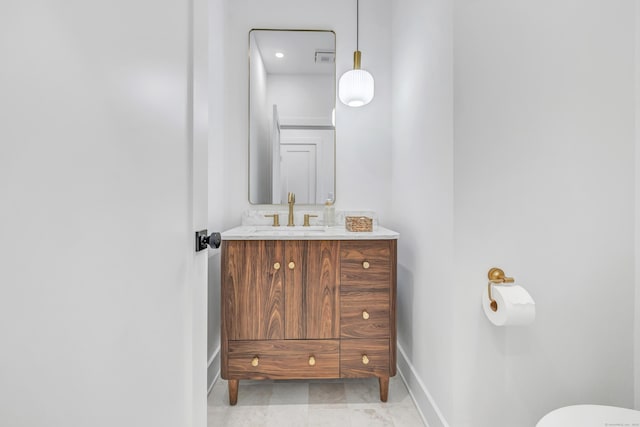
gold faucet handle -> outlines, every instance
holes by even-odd
[[[288,195],[288,203],[295,203],[295,193],[291,192],[289,192]]]
[[[318,217],[318,215],[306,214],[304,214],[304,219],[303,226],[307,227],[310,226],[310,221],[309,223],[310,218],[314,218]]]
[[[266,217],[271,217],[273,218],[273,222],[272,226],[276,227],[280,226],[279,219],[279,214],[275,213],[274,214],[264,215]]]

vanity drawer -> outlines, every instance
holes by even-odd
[[[341,244],[341,285],[351,287],[364,287],[367,289],[375,288],[380,289],[388,289],[389,285],[391,268],[391,253],[388,241],[348,241]]]
[[[340,321],[342,338],[388,338],[390,333],[390,314],[389,293],[385,291],[372,292],[368,291],[348,291],[341,293],[341,317]]]
[[[390,372],[389,367],[389,357],[390,353],[389,346],[389,339],[344,339],[341,341],[340,362],[340,376],[344,378],[355,377],[384,376],[389,376]]]
[[[339,340],[270,340],[268,341],[229,341],[228,346],[228,377],[235,379],[285,379],[324,378],[339,377]]]

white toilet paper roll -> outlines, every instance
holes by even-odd
[[[487,286],[483,293],[482,303],[484,311],[487,317],[493,324],[498,326],[517,325],[527,325],[533,322],[535,318],[535,303],[530,295],[522,286],[516,285],[492,285],[492,296],[497,304],[497,311],[491,309]]]

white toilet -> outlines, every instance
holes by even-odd
[[[619,426],[640,427],[640,411],[624,408],[600,405],[574,405],[557,409],[544,416],[536,425],[536,427],[592,427]]]

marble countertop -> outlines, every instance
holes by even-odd
[[[221,232],[222,240],[387,240],[400,238],[398,233],[380,226],[374,227],[373,232],[353,232],[347,231],[343,225],[331,227],[319,226],[312,226],[308,227],[298,226],[291,227],[285,226],[278,227],[258,225],[243,225]]]

